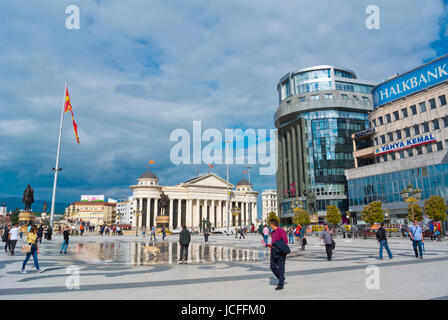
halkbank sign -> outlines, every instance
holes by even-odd
[[[412,138],[382,146],[378,148],[375,149],[375,155],[378,156],[384,154],[401,150],[426,144],[431,143],[436,141],[436,139],[433,134],[428,134],[428,135],[417,137]]]
[[[375,109],[380,106],[408,95],[438,84],[448,80],[448,55],[446,55],[420,67],[395,78],[385,82],[373,88],[372,93],[374,105]]]

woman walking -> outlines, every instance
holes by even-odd
[[[33,256],[34,264],[38,273],[40,273],[44,271],[44,269],[40,269],[38,262],[38,254],[37,235],[37,228],[36,226],[32,226],[27,236],[27,242],[31,247],[31,248],[30,252],[27,252],[26,257],[23,263],[21,273],[27,273],[25,269],[27,263],[31,256],[32,255]]]

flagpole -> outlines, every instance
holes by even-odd
[[[63,125],[64,110],[66,93],[67,89],[67,83],[65,83],[65,87],[64,91],[62,108],[61,112],[60,125],[58,141],[57,154],[56,161],[56,165],[54,169],[54,181],[52,199],[50,225],[51,229],[53,226],[54,217],[55,205],[55,199],[56,195],[57,181],[59,169],[59,160],[60,154],[61,140]]]

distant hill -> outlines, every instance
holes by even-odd
[[[24,209],[24,205],[21,198],[10,197],[2,198],[0,196],[0,206],[2,203],[6,203],[7,207],[7,211],[13,211],[17,208],[22,209]],[[34,212],[41,212],[43,209],[44,202],[48,203],[47,204],[47,213],[51,213],[51,201],[45,200],[35,200],[31,207]],[[55,205],[55,213],[61,213],[61,214],[65,213],[65,208],[69,206],[70,203],[66,203],[56,202]]]

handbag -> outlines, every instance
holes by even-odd
[[[332,240],[332,241],[331,247],[334,251],[336,244],[334,240]]]
[[[31,251],[31,245],[27,245],[29,244],[25,245],[22,245],[22,247],[21,252],[28,253],[32,252]]]

